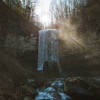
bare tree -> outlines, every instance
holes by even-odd
[[[57,0],[59,1],[55,4],[52,4],[51,9],[52,17],[55,17],[56,21],[57,20],[70,17],[73,16],[77,16],[79,14],[80,8],[80,7],[85,5],[86,4],[86,0],[65,0],[67,1],[63,0]]]

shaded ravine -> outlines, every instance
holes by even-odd
[[[64,85],[64,79],[62,78],[58,78],[54,81],[49,81],[48,84],[51,84],[47,87],[44,87],[40,90],[38,90],[38,94],[35,99],[36,100],[68,100],[71,98],[69,96],[65,94],[63,89]]]

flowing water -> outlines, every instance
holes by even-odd
[[[47,84],[51,84],[47,87],[42,88],[44,89],[38,90],[38,94],[35,99],[36,100],[68,100],[71,98],[69,96],[65,94],[63,89],[64,85],[64,79],[63,78],[59,78],[54,81],[47,82],[49,83]]]
[[[50,29],[52,30],[48,29],[50,30],[40,30],[39,33],[38,48],[38,64],[37,69],[38,71],[42,71],[43,70],[43,66],[46,61],[51,62],[56,62],[57,63],[59,72],[61,72],[61,68],[59,67],[60,65],[59,66],[59,61],[58,46],[58,31],[55,29]]]
[[[61,72],[61,70],[59,62],[59,57],[58,42],[58,31],[56,29],[52,29],[50,30],[40,30],[39,33],[38,48],[38,64],[37,69],[38,71],[42,71],[44,66],[44,63],[46,62],[50,62],[52,63],[48,63],[51,64],[53,63],[51,62],[56,62],[59,72]],[[50,81],[48,82],[49,86],[47,87],[44,86],[41,90],[38,90],[38,94],[35,99],[36,100],[67,100],[69,99],[69,95],[68,97],[64,92],[63,87],[64,83],[63,85],[64,80],[63,78],[59,78],[54,81]],[[49,66],[53,68],[52,64],[51,66]]]

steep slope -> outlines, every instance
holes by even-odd
[[[36,57],[36,47],[31,49],[31,52],[28,48],[28,50],[25,49],[33,45],[32,43],[34,39],[32,38],[35,38],[30,36],[34,36],[37,32],[39,28],[33,23],[29,21],[19,12],[15,9],[10,8],[1,1],[0,2],[0,100],[8,100],[6,99],[13,100],[21,100],[16,97],[20,97],[21,96],[17,96],[16,91],[17,87],[20,94],[21,86],[22,84],[26,84],[28,78],[32,77],[33,74],[32,69],[35,65]],[[19,40],[22,39],[21,42],[22,44],[20,45],[23,45],[21,49],[19,49]],[[32,63],[31,65],[31,69],[29,66],[30,63]],[[35,54],[34,58],[32,53],[34,53]],[[23,54],[23,50],[27,50],[24,52]],[[29,52],[30,56],[26,54],[28,54]],[[28,47],[26,46],[28,43]],[[35,41],[34,46],[36,43]],[[29,60],[29,61],[27,60],[28,58]],[[27,42],[30,41],[32,42]],[[27,38],[28,36],[28,40]],[[26,91],[25,89],[24,91]]]

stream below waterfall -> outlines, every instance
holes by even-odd
[[[69,96],[64,93],[64,79],[62,78],[58,78],[54,81],[49,81],[48,84],[51,84],[47,87],[43,87],[42,89],[38,90],[38,94],[35,99],[36,100],[68,100],[71,98]]]

